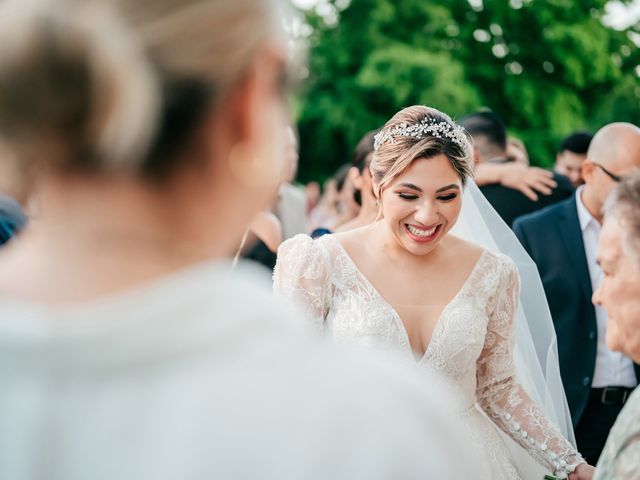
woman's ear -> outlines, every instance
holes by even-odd
[[[242,81],[238,83],[228,97],[227,121],[230,126],[230,130],[234,133],[235,142],[250,150],[260,144],[261,131],[263,127],[259,124],[259,119],[267,104],[270,91],[269,80],[269,75],[259,75],[258,62],[263,63],[262,59],[256,59],[253,64],[246,72]]]
[[[357,167],[354,166],[349,169],[348,176],[351,183],[356,190],[362,190],[363,186],[363,181],[362,176],[360,172]]]
[[[481,161],[480,156],[476,145],[474,142],[473,147],[473,158],[474,164],[478,164],[482,162]]]
[[[372,191],[378,205],[380,202],[381,197],[380,184],[374,181],[372,181]]]
[[[233,143],[230,150],[229,161],[232,172],[242,183],[255,187],[275,188],[280,184],[285,171],[286,162],[285,147],[285,129],[288,119],[279,83],[285,63],[280,55],[269,49],[257,54],[252,66],[248,68],[242,81],[238,83],[226,99],[225,118]]]

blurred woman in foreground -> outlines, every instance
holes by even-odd
[[[281,15],[274,0],[124,0],[117,2],[41,2],[10,0],[0,3],[0,132],[2,144],[13,153],[16,181],[32,181],[42,205],[38,224],[0,254],[0,479],[160,479],[261,478],[266,479],[463,478],[479,467],[472,461],[451,461],[461,442],[440,400],[393,363],[359,359],[321,347],[298,330],[299,320],[274,300],[253,274],[231,271],[226,259],[235,253],[246,225],[273,197],[282,174],[283,148],[279,140],[287,117],[283,99],[287,64]]]

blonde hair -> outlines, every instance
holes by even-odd
[[[374,183],[377,187],[376,193],[378,197],[384,187],[404,171],[414,161],[421,158],[432,158],[440,154],[444,154],[460,178],[463,185],[473,176],[472,161],[472,144],[469,136],[465,131],[460,140],[454,140],[445,136],[426,135],[421,137],[407,136],[394,136],[393,142],[383,142],[374,153],[370,164],[370,168]],[[381,133],[400,126],[404,124],[409,125],[418,124],[424,120],[447,123],[453,127],[458,127],[448,115],[433,108],[425,106],[412,106],[404,109],[393,116],[384,126]]]
[[[24,180],[31,172],[43,169],[129,172],[144,175],[163,174],[174,166],[178,151],[183,148],[210,107],[232,89],[250,67],[256,51],[269,40],[278,40],[282,29],[277,0],[127,0],[103,1],[5,0],[0,6],[0,143],[12,151],[14,172]]]

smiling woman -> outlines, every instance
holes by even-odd
[[[481,478],[504,479],[540,479],[544,474],[535,468],[521,468],[520,456],[516,462],[498,432],[498,427],[521,446],[545,469],[562,478],[589,478],[590,468],[552,422],[543,413],[516,379],[511,346],[520,285],[517,268],[511,260],[451,234],[462,208],[463,189],[471,175],[471,145],[467,133],[443,113],[425,106],[414,106],[401,111],[388,122],[376,137],[375,150],[370,167],[380,212],[378,220],[367,226],[314,240],[304,236],[294,237],[280,247],[274,278],[276,291],[299,302],[313,319],[313,326],[338,341],[371,348],[396,349],[403,353],[410,364],[418,363],[420,368],[436,369],[450,379],[453,386],[450,397],[466,427],[469,438],[475,439],[490,464],[490,476]]]
[[[640,362],[640,301],[637,294],[640,289],[640,196],[640,175],[636,174],[623,181],[614,191],[605,205],[605,219],[601,232],[598,259],[604,274],[599,286],[593,296],[594,304],[603,306],[608,313],[606,338],[607,344],[612,350],[623,352],[636,362]],[[596,477],[600,479],[623,478],[633,478],[637,476],[640,459],[640,389],[636,388],[623,408],[611,430],[598,464]],[[636,130],[636,140],[640,140],[640,130]]]

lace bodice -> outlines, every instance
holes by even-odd
[[[461,390],[460,407],[462,413],[477,403],[492,421],[524,448],[541,464],[563,478],[584,460],[544,415],[516,380],[512,354],[512,338],[513,320],[519,297],[519,277],[516,267],[508,257],[494,254],[485,250],[462,287],[452,301],[444,307],[435,325],[429,345],[419,363],[440,371]],[[274,275],[274,288],[277,293],[292,299],[305,309],[315,329],[333,337],[336,341],[353,343],[358,345],[400,349],[410,360],[414,359],[406,329],[400,317],[359,270],[336,238],[332,234],[313,240],[305,235],[299,235],[281,245]]]

